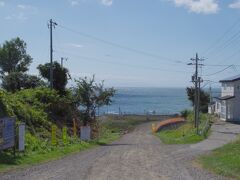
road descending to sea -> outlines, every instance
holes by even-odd
[[[64,157],[63,159],[58,160],[39,165],[33,166],[26,169],[9,172],[5,174],[0,174],[0,179],[3,180],[55,180],[162,180],[170,179],[175,180],[192,180],[225,179],[202,169],[193,161],[198,154],[205,153],[212,148],[207,148],[213,142],[208,142],[195,145],[163,145],[158,138],[151,134],[151,123],[146,123],[140,125],[132,132],[123,136],[121,139],[111,144]],[[221,129],[221,132],[216,131],[211,134],[221,140],[221,135],[215,134],[223,132],[223,136],[228,135],[224,130],[229,130],[229,127],[222,126],[222,129],[218,125],[216,129]],[[240,125],[237,130],[240,134]],[[218,146],[216,142],[214,148]]]

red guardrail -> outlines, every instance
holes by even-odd
[[[178,118],[173,118],[162,121],[156,125],[157,124],[152,124],[152,131],[154,132],[158,132],[162,127],[178,123],[185,122],[185,119],[181,117],[176,117]]]

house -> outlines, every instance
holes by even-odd
[[[221,86],[221,93],[220,97],[217,97],[216,100],[215,104],[210,104],[209,107],[209,113],[213,113],[219,115],[220,119],[226,121],[231,121],[240,122],[240,75],[236,75],[238,76],[231,77],[223,80],[220,80]]]

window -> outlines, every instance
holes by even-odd
[[[227,88],[227,84],[223,84],[223,87],[225,91]]]

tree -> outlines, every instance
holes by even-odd
[[[210,95],[208,93],[201,89],[200,92],[200,111],[204,113],[207,113],[208,111],[208,105],[210,102]],[[193,107],[195,104],[195,88],[193,87],[187,87],[186,91],[187,91],[188,98],[192,103]]]
[[[59,92],[61,94],[65,94],[65,88],[67,84],[68,80],[69,72],[67,68],[63,68],[57,61],[53,62],[53,88]],[[50,68],[51,64],[50,63],[46,63],[46,64],[38,66],[38,71],[39,69],[40,74],[43,78],[48,80],[49,83],[50,81]]]
[[[77,86],[73,88],[73,89],[75,100],[76,105],[79,106],[83,116],[83,124],[85,125],[93,123],[96,119],[96,109],[102,106],[106,105],[110,105],[112,102],[112,98],[116,92],[114,88],[104,88],[104,84],[103,80],[101,83],[96,83],[95,80],[94,75],[93,77],[89,79],[87,77],[83,78],[78,79],[80,80],[75,80]]]
[[[39,78],[37,76],[31,75],[26,74],[21,72],[12,72],[2,77],[2,87],[8,91],[13,92],[18,91],[16,90],[27,89],[34,88],[36,87],[43,86],[45,85],[43,81]]]
[[[43,81],[42,81],[36,76],[26,74],[30,65],[32,61],[32,60],[31,56],[27,54],[26,50],[27,46],[25,42],[19,38],[18,37],[6,42],[0,47],[0,70],[2,82],[2,87],[8,91],[14,92],[18,90],[29,88],[34,88],[38,86],[42,86],[43,85]]]
[[[0,48],[0,67],[1,71],[0,71],[2,75],[6,75],[12,72],[21,72],[23,73],[27,71],[29,66],[32,61],[32,60],[31,56],[26,53],[26,48],[27,46],[25,42],[19,38],[18,37],[6,42]]]

